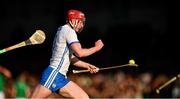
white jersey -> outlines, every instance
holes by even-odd
[[[76,32],[69,26],[66,23],[66,25],[59,27],[54,40],[53,45],[52,52],[52,56],[50,60],[50,66],[54,68],[58,71],[64,75],[66,75],[67,72],[70,64],[70,58],[72,55],[73,54],[70,48],[69,48],[71,44],[75,43],[79,43],[79,40],[78,40]]]

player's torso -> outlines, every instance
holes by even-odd
[[[67,72],[70,64],[70,58],[72,54],[72,52],[68,46],[67,42],[64,36],[65,34],[66,33],[73,32],[70,27],[67,26],[67,25],[63,25],[65,26],[59,27],[54,40],[53,45],[52,52],[52,56],[50,60],[50,66],[51,66],[56,69],[60,71],[60,73],[64,74],[65,76]]]

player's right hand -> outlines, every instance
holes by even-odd
[[[91,64],[88,64],[87,68],[90,72],[91,73],[97,73],[99,70],[99,68]]]
[[[95,42],[95,46],[99,52],[100,48],[101,50],[104,45],[101,39],[100,39]]]

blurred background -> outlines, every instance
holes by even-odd
[[[176,32],[172,33],[168,23],[169,11],[169,5],[167,1],[161,0],[113,0],[109,1],[99,0],[83,0],[75,1],[71,0],[47,1],[12,1],[4,0],[0,4],[0,10],[1,14],[0,19],[0,49],[2,49],[18,43],[29,38],[37,29],[43,30],[46,34],[46,39],[43,44],[39,45],[28,46],[13,50],[0,55],[0,65],[4,67],[10,71],[12,75],[11,76],[12,82],[18,79],[20,75],[24,73],[32,76],[35,77],[33,81],[38,82],[38,78],[43,70],[49,65],[49,60],[51,56],[52,43],[58,27],[65,24],[66,12],[70,9],[75,9],[83,11],[86,16],[86,24],[84,29],[81,34],[78,35],[82,46],[87,48],[93,46],[95,41],[101,38],[105,45],[101,51],[88,57],[80,59],[101,67],[106,67],[110,66],[126,64],[130,59],[134,59],[139,66],[138,68],[131,68],[131,67],[102,71],[95,75],[89,75],[88,73],[80,74],[72,74],[71,70],[75,68],[72,66],[70,67],[69,76],[76,82],[86,90],[91,97],[165,97],[179,97],[179,95],[176,88],[179,88],[179,84],[178,80],[164,89],[164,92],[157,94],[153,91],[159,86],[171,78],[179,73],[180,68],[178,63],[179,59],[178,37]],[[105,83],[103,87],[97,84],[105,81],[110,81],[106,83],[112,86],[115,81],[118,85],[122,85],[119,89],[112,89],[114,93],[109,94],[105,92],[108,88],[106,90]],[[140,87],[129,91],[125,90],[128,85],[123,85],[126,82],[136,84],[137,82],[136,88],[139,84]],[[96,80],[96,76],[101,77],[102,81],[92,82]],[[144,79],[148,79],[145,85],[150,87],[144,87]],[[34,85],[27,84],[27,86],[35,86],[36,82]],[[97,86],[97,89],[90,89]],[[92,93],[98,91],[99,94]],[[135,94],[136,91],[139,94]],[[150,89],[143,89],[148,88]]]

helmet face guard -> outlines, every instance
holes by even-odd
[[[80,32],[83,30],[85,23],[86,22],[81,20],[75,19],[74,18],[71,22],[69,19],[69,23],[74,30],[79,33]]]
[[[74,10],[69,10],[68,13],[67,18],[68,22],[75,31],[79,33],[80,32],[82,31],[85,24],[85,17],[84,13],[80,12],[82,11]],[[78,26],[81,25],[80,27]]]

